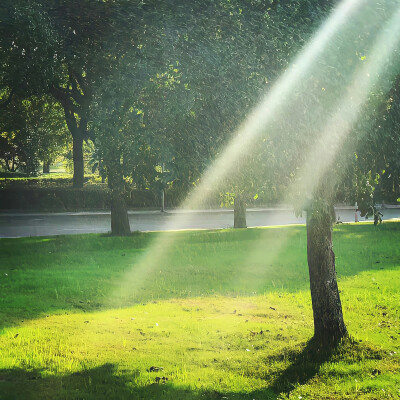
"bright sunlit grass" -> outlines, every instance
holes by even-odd
[[[0,338],[0,399],[100,399],[104,398],[173,399],[274,399],[281,393],[290,393],[290,398],[351,398],[355,399],[396,398],[400,383],[399,371],[400,331],[399,323],[400,223],[387,223],[376,228],[371,225],[341,225],[336,228],[334,236],[339,281],[346,322],[355,343],[346,343],[333,354],[319,356],[304,347],[313,330],[305,251],[305,230],[303,226],[232,231],[182,232],[180,239],[160,265],[133,293],[123,292],[123,298],[116,297],[121,277],[135,265],[157,234],[136,234],[126,239],[96,235],[45,238],[1,239],[0,318],[2,331]],[[274,250],[283,238],[289,238],[278,252]],[[150,367],[164,367],[159,371],[150,371]]]

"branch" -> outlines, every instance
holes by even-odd
[[[56,100],[60,102],[64,109],[65,110],[67,110],[78,113],[79,110],[73,102],[71,98],[71,93],[67,90],[63,88],[53,86],[50,88],[50,92]]]
[[[81,88],[84,93],[85,96],[89,90],[89,88],[87,82],[86,82],[84,77],[77,73],[71,68],[69,71],[69,74],[74,78]]]
[[[70,68],[69,70],[69,80],[72,88],[71,95],[71,96],[75,101],[76,102],[81,105],[84,101],[84,94],[82,94],[78,88],[79,81],[77,80],[76,75]]]
[[[78,125],[76,119],[76,118],[73,112],[69,111],[64,108],[66,122],[69,130],[74,138],[78,135]]]
[[[50,87],[50,92],[56,100],[60,102],[64,110],[66,123],[68,128],[74,138],[78,133],[78,124],[76,119],[75,114],[78,110],[74,104],[70,97],[70,93],[66,89],[54,86]]]

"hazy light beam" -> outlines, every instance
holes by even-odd
[[[296,199],[299,205],[303,205],[307,197],[311,196],[314,189],[318,185],[333,162],[343,142],[351,131],[353,125],[356,121],[372,87],[380,80],[380,75],[390,61],[391,55],[399,44],[400,40],[400,6],[393,16],[380,31],[364,64],[356,71],[354,79],[347,89],[347,95],[337,103],[332,117],[327,120],[322,130],[322,134],[316,138],[316,142],[305,158],[305,162],[294,185],[287,189],[284,203],[289,203],[294,194],[301,197]],[[280,239],[279,243],[275,243],[271,247],[269,242],[264,245],[267,250],[266,257],[269,263],[273,263],[289,244],[291,236],[289,229]],[[253,250],[249,254],[259,251],[259,243],[256,243]],[[244,277],[247,270],[243,270]]]
[[[352,84],[348,87],[346,97],[340,101],[336,108],[334,115],[328,120],[320,136],[316,138],[316,142],[305,159],[306,161],[299,174],[295,184],[296,192],[302,194],[303,204],[307,197],[312,196],[313,191],[334,161],[335,157],[344,141],[350,132],[359,115],[362,108],[368,98],[371,88],[380,80],[380,76],[390,60],[393,53],[400,42],[400,6],[390,20],[380,32],[364,65],[356,74]]]
[[[286,98],[306,74],[309,69],[342,26],[363,6],[367,4],[367,0],[343,0],[333,11],[330,17],[314,35],[310,43],[302,50],[288,69],[278,80],[260,103],[253,111],[237,131],[235,137],[227,146],[220,157],[206,170],[199,186],[195,188],[182,204],[183,208],[194,208],[199,206],[204,190],[214,187],[227,175],[234,163],[238,162],[241,155],[246,153],[258,135],[262,133],[275,114],[284,104]],[[144,283],[146,278],[163,262],[176,239],[176,233],[165,236],[162,235],[156,239],[125,276],[121,287],[121,291],[139,289]],[[186,216],[180,214],[177,218],[173,218],[166,225],[166,230],[173,230]],[[118,297],[117,293],[113,293]]]
[[[288,69],[277,81],[261,102],[241,125],[235,136],[223,151],[221,155],[204,173],[199,186],[193,190],[183,204],[183,208],[195,207],[204,188],[214,188],[225,177],[232,167],[249,148],[259,134],[265,131],[267,125],[275,114],[283,105],[287,96],[291,93],[304,76],[338,31],[367,1],[363,0],[346,0],[339,4],[328,19],[316,33],[310,43],[302,50]]]

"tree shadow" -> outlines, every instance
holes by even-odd
[[[317,375],[322,364],[326,362],[361,362],[367,359],[381,359],[385,357],[384,352],[346,337],[342,342],[329,348],[321,347],[312,340],[306,343],[300,351],[292,350],[274,356],[275,359],[289,359],[291,363],[289,367],[278,374],[269,386],[264,389],[248,392],[221,391],[210,389],[197,389],[175,383],[171,377],[167,380],[162,378],[163,373],[149,373],[149,383],[144,386],[138,386],[137,381],[142,372],[138,370],[126,370],[119,368],[114,364],[107,363],[97,367],[67,375],[47,376],[45,371],[16,368],[10,369],[0,369],[0,400],[55,400],[60,399],[76,400],[80,399],[91,400],[113,399],[118,400],[130,399],[157,400],[169,399],[180,400],[219,400],[223,399],[236,400],[276,400],[290,393],[296,386],[305,384]]]
[[[375,349],[368,345],[356,341],[350,337],[346,337],[341,341],[329,346],[322,345],[316,342],[313,338],[306,343],[300,351],[291,350],[284,355],[283,354],[278,356],[288,358],[292,363],[275,378],[270,387],[275,393],[288,395],[296,386],[305,384],[317,375],[322,365],[327,362],[347,362],[352,363],[357,362],[361,362],[367,359],[381,360],[384,356],[383,350]]]
[[[336,344],[332,347],[324,348],[317,344],[314,339],[310,339],[300,351],[291,350],[284,355],[280,355],[281,358],[285,357],[288,358],[291,363],[288,367],[277,376],[272,383],[271,388],[275,393],[283,393],[288,394],[297,385],[302,385],[306,383],[317,374],[321,365],[329,360],[340,344]]]
[[[80,372],[62,376],[42,376],[42,372],[38,370],[27,371],[19,368],[0,370],[0,400],[55,400],[60,399],[76,400],[80,399],[91,400],[122,400],[127,399],[160,400],[164,399],[185,400],[217,400],[224,399],[237,400],[252,399],[256,398],[266,400],[276,400],[276,395],[268,389],[254,393],[243,393],[221,392],[214,390],[194,390],[180,386],[176,386],[173,382],[160,380],[154,375],[154,382],[144,386],[135,386],[135,379],[139,375],[139,371],[130,372],[118,371],[115,364],[105,364],[98,367]]]
[[[128,398],[130,392],[127,387],[125,380],[114,374],[116,367],[112,364],[105,364],[99,367],[65,376],[51,376],[43,377],[41,370],[25,370],[20,368],[6,369],[0,370],[0,400],[41,399],[76,399],[81,398],[90,399],[98,397],[121,399]]]

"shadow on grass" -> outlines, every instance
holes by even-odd
[[[295,386],[305,384],[317,374],[322,364],[330,360],[333,354],[338,350],[339,344],[327,349],[320,346],[311,338],[300,352],[291,350],[286,356],[291,363],[288,368],[287,368],[276,377],[271,386],[271,389],[276,393],[282,393],[289,394]]]
[[[291,350],[286,356],[291,363],[286,369],[277,376],[270,387],[275,393],[284,394],[289,394],[296,386],[305,384],[317,375],[321,366],[327,362],[349,362],[347,363],[361,362],[367,359],[379,360],[383,358],[384,354],[382,350],[375,349],[368,345],[360,343],[349,337],[329,348],[321,346],[312,339],[305,344],[302,350],[298,351]]]
[[[130,399],[157,400],[201,400],[208,399],[212,400],[227,399],[233,400],[246,399],[253,399],[274,400],[278,397],[270,390],[261,391],[256,393],[223,393],[213,390],[192,390],[175,386],[173,382],[163,383],[156,383],[156,373],[154,377],[154,382],[146,386],[139,387],[134,384],[139,372],[127,374],[118,374],[115,364],[104,364],[102,366],[65,376],[42,377],[40,371],[27,371],[19,369],[0,370],[0,400],[51,400],[63,399],[74,400],[82,399],[89,400],[113,399],[118,400]]]
[[[115,364],[104,364],[98,367],[67,375],[59,376],[43,376],[42,371],[36,370],[26,370],[18,368],[0,370],[0,400],[45,400],[49,399],[54,400],[61,399],[76,400],[80,399],[91,400],[113,399],[118,400],[130,399],[157,400],[218,400],[222,399],[237,400],[274,400],[281,399],[283,395],[288,395],[296,386],[305,384],[317,375],[322,364],[329,362],[359,363],[369,359],[384,359],[384,352],[348,338],[337,345],[328,350],[317,345],[311,340],[299,351],[291,350],[273,357],[285,359],[289,358],[290,363],[289,367],[279,373],[268,388],[251,392],[239,392],[221,391],[210,389],[191,389],[180,384],[176,385],[171,377],[166,382],[162,378],[162,372],[149,375],[150,382],[144,386],[137,386],[136,382],[141,373],[137,370],[130,371],[117,368]]]

